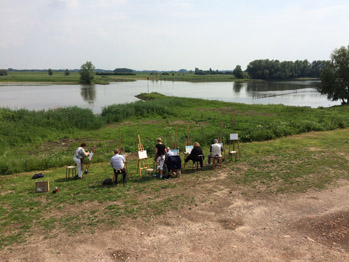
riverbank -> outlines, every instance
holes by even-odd
[[[125,104],[114,105],[105,107],[100,115],[95,115],[89,110],[76,107],[62,108],[44,111],[39,111],[0,109],[0,145],[2,149],[0,161],[0,174],[9,174],[64,166],[72,163],[71,154],[82,141],[86,142],[89,147],[96,146],[97,152],[94,161],[99,162],[106,161],[115,146],[119,143],[119,127],[122,139],[122,147],[129,153],[137,152],[137,135],[140,134],[145,148],[152,157],[156,138],[161,136],[166,145],[173,146],[176,134],[176,141],[182,152],[186,141],[189,127],[192,142],[198,141],[202,146],[206,147],[222,133],[227,145],[230,132],[237,132],[241,142],[247,142],[269,140],[285,136],[313,131],[323,131],[349,127],[349,106],[339,106],[328,108],[319,108],[297,107],[278,105],[251,105],[165,96],[155,93],[151,94],[142,94],[142,98],[149,100]]]
[[[107,84],[111,82],[127,81],[146,80],[152,80],[157,81],[161,80],[170,81],[177,81],[200,82],[229,82],[239,80],[235,79],[234,75],[196,75],[192,73],[173,73],[168,74],[154,73],[138,73],[133,75],[96,75],[94,82],[96,84]],[[80,84],[80,76],[78,72],[72,72],[67,76],[62,72],[53,72],[53,75],[50,75],[46,72],[9,72],[7,76],[0,76],[0,84],[11,83],[27,83],[32,84],[36,83],[55,84]]]

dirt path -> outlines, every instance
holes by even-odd
[[[228,188],[221,184],[214,182],[225,177],[227,173],[221,171],[199,191],[194,193],[210,201],[201,201],[194,207],[171,212],[165,215],[157,217],[149,223],[134,220],[118,229],[108,230],[101,229],[93,235],[82,234],[71,237],[62,234],[53,239],[45,239],[41,236],[36,236],[26,243],[11,247],[0,251],[0,261],[150,261],[341,261],[349,261],[349,181],[339,181],[337,186],[323,191],[271,196],[271,195],[251,199],[243,196],[238,188]]]

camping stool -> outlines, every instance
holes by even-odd
[[[145,169],[147,174],[154,174],[154,169],[152,168],[149,168]]]
[[[72,177],[75,177],[77,174],[77,167],[75,166],[67,166],[66,169],[66,178],[69,178],[71,174]]]
[[[200,170],[199,169],[200,161],[195,161],[193,162],[194,166],[195,169],[195,164],[196,166],[196,171]],[[203,160],[203,155],[197,155],[202,158],[202,162]]]
[[[217,164],[222,164],[222,157],[221,157],[215,156],[217,157],[213,157],[212,160],[213,161],[212,164],[213,169],[215,169],[216,165],[216,160],[217,162]]]
[[[230,150],[229,155],[231,162],[233,159],[233,154],[235,158],[235,163],[237,161],[237,157],[238,157],[237,151],[231,151]]]

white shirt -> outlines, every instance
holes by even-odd
[[[165,156],[167,157],[170,156],[174,156],[175,155],[170,149],[166,154]]]
[[[211,156],[213,156],[213,157],[217,156],[221,157],[222,147],[220,144],[216,143],[214,144],[212,144],[211,147]]]
[[[112,158],[111,156],[111,160],[110,162],[113,168],[117,170],[117,169],[121,169],[124,168],[124,164],[125,160],[123,156],[119,154],[115,154]]]
[[[78,147],[75,153],[74,157],[75,157],[79,159],[84,158],[86,153],[83,147]]]

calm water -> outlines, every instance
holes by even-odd
[[[319,94],[316,90],[316,82],[307,81],[281,82],[256,82],[252,81],[241,83],[224,82],[204,83],[177,82],[163,81],[152,81],[143,80],[132,82],[118,82],[107,85],[95,85],[91,86],[75,85],[0,85],[0,107],[8,107],[14,109],[24,108],[36,110],[72,106],[77,106],[85,108],[89,108],[96,113],[100,113],[103,107],[107,105],[137,101],[135,95],[146,92],[158,92],[167,95],[184,97],[199,98],[251,104],[279,104],[301,106],[319,107],[320,106],[327,107],[340,104],[340,102],[334,102],[328,101],[326,97]]]

